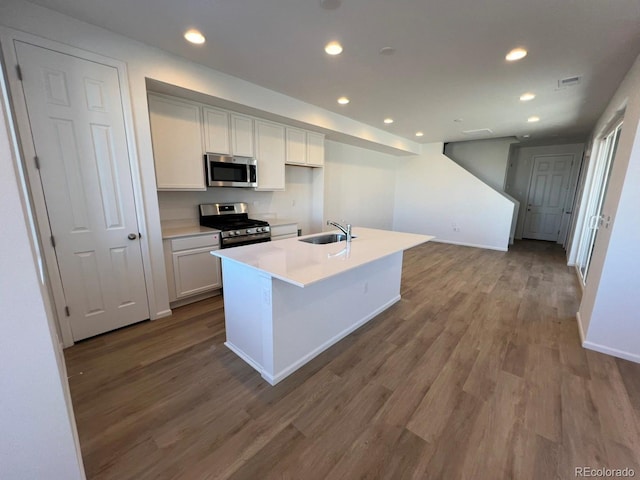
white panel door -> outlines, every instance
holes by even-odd
[[[23,75],[23,87],[35,149],[40,161],[40,173],[51,229],[55,239],[55,249],[74,340],[79,340],[149,318],[148,308],[122,105],[118,72],[112,67],[16,41],[16,51]]]
[[[564,211],[566,197],[569,185],[572,163],[574,157],[573,153],[563,155],[557,155],[535,156],[532,176],[530,184],[528,202],[524,225],[523,237],[532,239],[557,241],[560,231],[560,227]]]

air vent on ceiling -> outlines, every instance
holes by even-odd
[[[493,134],[492,130],[488,128],[481,128],[483,129],[478,129],[468,130],[462,131],[463,134],[471,136],[477,136],[484,135]]]
[[[573,77],[569,77],[562,79],[558,80],[558,88],[563,88],[576,86],[580,84],[581,82],[582,77],[580,76],[571,76]]]

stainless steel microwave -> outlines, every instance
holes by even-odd
[[[207,178],[207,185],[213,187],[257,187],[257,160],[253,158],[206,153],[205,159]]]

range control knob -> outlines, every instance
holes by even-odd
[[[260,227],[257,227],[256,230],[257,233],[265,231],[264,230],[264,229]]]
[[[234,234],[236,235],[240,235],[240,231],[235,231]]]

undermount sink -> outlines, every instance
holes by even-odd
[[[346,240],[346,234],[338,234],[332,233],[334,234],[324,234],[311,237],[303,239],[299,239],[299,241],[307,243],[316,244],[327,244],[340,242]],[[352,235],[351,239],[358,238]]]

